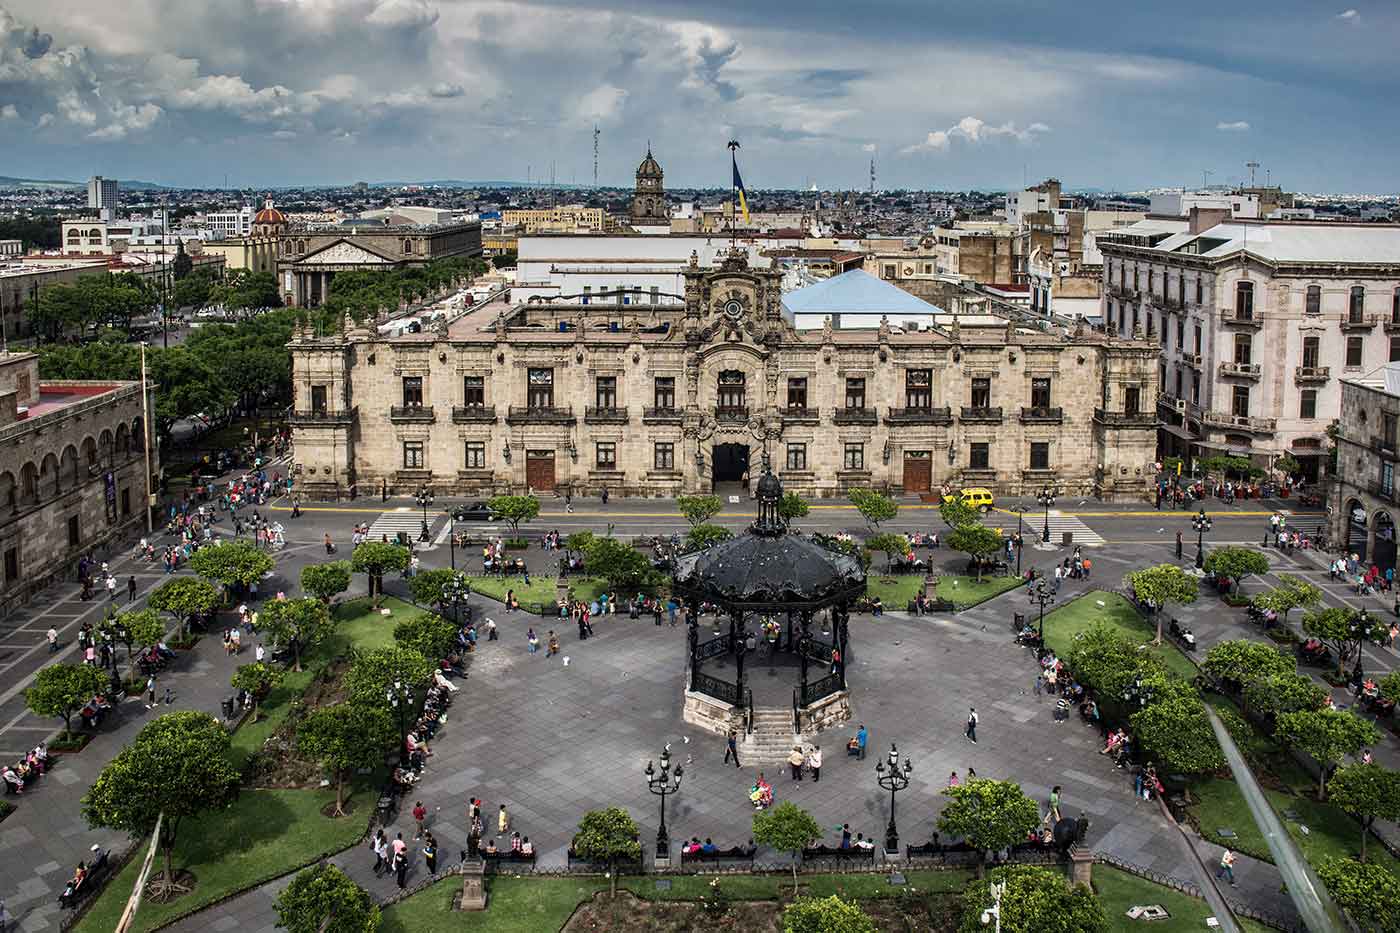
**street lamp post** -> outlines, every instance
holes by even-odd
[[[442,599],[444,603],[452,607],[454,622],[460,627],[461,623],[460,612],[461,606],[467,599],[471,592],[470,585],[464,574],[456,574],[442,586]]]
[[[427,518],[427,511],[432,505],[434,501],[434,495],[426,485],[421,487],[415,498],[422,511],[422,522],[419,540],[425,543],[430,540],[429,525]]]
[[[877,780],[879,786],[890,791],[891,796],[890,817],[886,832],[885,849],[887,854],[897,854],[899,842],[895,814],[895,796],[897,792],[906,788],[909,784],[912,770],[912,762],[907,756],[900,767],[900,754],[893,742],[885,761],[878,762],[876,766]]]
[[[386,692],[386,697],[391,707],[397,711],[401,739],[399,749],[399,762],[401,767],[407,766],[406,739],[406,717],[408,709],[414,698],[412,687],[397,680],[389,686]]]
[[[1046,605],[1055,602],[1055,596],[1052,590],[1047,584],[1046,577],[1040,576],[1030,591],[1030,601],[1039,606],[1039,635],[1042,646],[1044,642],[1044,635],[1043,626]]]
[[[1053,490],[1045,486],[1037,497],[1037,502],[1044,508],[1044,526],[1042,536],[1042,542],[1048,544],[1050,541],[1050,531],[1048,519],[1049,508],[1055,503],[1055,495]]]
[[[994,933],[1000,933],[1001,905],[1007,883],[1003,880],[999,883],[993,881],[990,885],[990,895],[993,902],[992,906],[982,912],[980,919],[985,926],[995,921]]]
[[[1213,522],[1202,506],[1198,515],[1193,517],[1192,522],[1193,527],[1198,533],[1198,546],[1195,558],[1195,568],[1204,569],[1203,534],[1211,529]]]
[[[665,821],[665,802],[668,795],[678,792],[683,776],[683,766],[677,764],[672,775],[671,770],[671,758],[669,748],[664,748],[661,754],[659,771],[653,766],[653,762],[649,760],[644,773],[646,777],[649,791],[660,797],[660,821],[656,841],[656,859],[669,862],[669,838]]]
[[[460,520],[465,508],[460,506],[456,509],[448,509],[447,511],[449,522],[450,568],[455,571],[455,548],[456,544],[455,527],[456,523]]]

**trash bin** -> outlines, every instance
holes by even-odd
[[[1062,538],[1062,546],[1068,547],[1072,546],[1073,540],[1073,532],[1069,531],[1063,531],[1061,536]]]
[[[222,699],[221,704],[224,720],[232,720],[234,714],[235,700],[233,697]]]

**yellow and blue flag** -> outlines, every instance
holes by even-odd
[[[738,206],[742,213],[743,221],[747,224],[750,219],[749,210],[747,204],[746,190],[739,171],[737,167],[737,159],[732,156],[733,166],[733,186],[737,196]]]

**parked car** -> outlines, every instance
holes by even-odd
[[[966,487],[954,495],[948,495],[944,497],[944,501],[951,501],[956,497],[961,499],[965,504],[983,513],[988,511],[994,506],[994,496],[989,489],[982,487]]]
[[[485,501],[480,500],[455,508],[452,513],[454,520],[459,522],[478,521],[487,522],[496,520]]]

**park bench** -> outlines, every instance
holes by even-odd
[[[874,865],[875,848],[861,848],[853,846],[848,848],[833,846],[820,845],[802,849],[802,859],[804,863],[812,861],[827,860],[833,860],[839,862],[850,862]]]
[[[737,846],[721,849],[710,852],[698,851],[690,852],[682,848],[681,859],[682,866],[699,863],[701,864],[740,861],[748,862],[751,868],[756,852],[756,847],[751,843],[747,846]]]
[[[536,861],[537,853],[533,851],[529,853],[511,851],[507,849],[491,854],[479,849],[479,855],[488,869],[498,871],[504,866],[508,868],[515,866],[527,866],[533,868]]]
[[[609,865],[594,862],[577,854],[574,848],[570,846],[567,852],[568,868],[573,869],[577,868],[593,870],[599,872],[605,872],[610,870]],[[616,869],[619,874],[642,874],[642,863],[640,857],[632,861],[619,861],[616,865]]]

